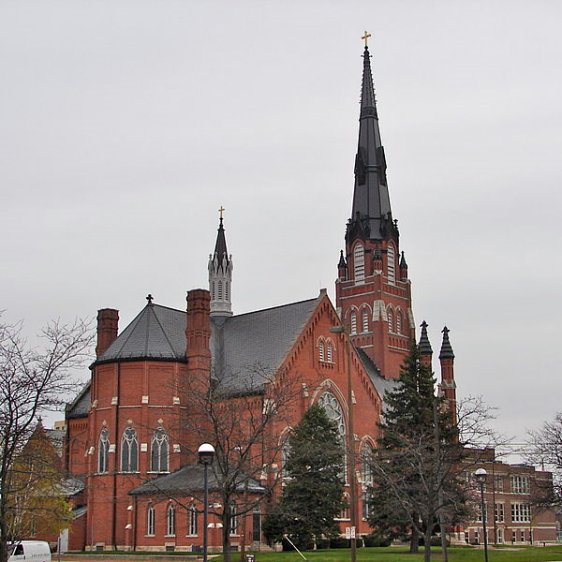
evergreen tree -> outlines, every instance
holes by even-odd
[[[334,537],[339,535],[339,529],[335,519],[344,507],[343,496],[343,481],[344,449],[335,423],[329,419],[324,409],[318,405],[312,405],[305,414],[302,420],[289,437],[288,457],[284,470],[284,476],[287,480],[279,504],[273,508],[264,522],[264,532],[270,540],[280,540],[285,533],[300,548],[307,548],[319,536]]]
[[[397,386],[385,394],[385,409],[380,427],[381,436],[372,458],[373,482],[369,522],[374,527],[398,533],[405,525],[411,528],[411,550],[416,552],[419,537],[423,535],[425,548],[425,560],[429,561],[431,536],[438,523],[442,525],[455,521],[466,498],[459,477],[459,468],[462,457],[462,448],[459,444],[456,428],[451,425],[451,417],[446,410],[443,399],[435,395],[435,381],[429,366],[423,363],[416,345],[412,343],[411,352],[404,362]]]

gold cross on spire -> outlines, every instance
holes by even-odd
[[[225,210],[225,208],[221,206],[219,209],[220,217],[221,221],[223,218],[223,214]]]
[[[371,36],[371,34],[366,31],[365,31],[363,36],[361,38],[365,43],[365,47],[368,47],[368,40]]]

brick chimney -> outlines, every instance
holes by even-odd
[[[199,289],[195,289],[188,292],[187,297],[187,315],[186,338],[187,345],[186,354],[188,362],[188,371],[194,375],[199,375],[201,381],[205,381],[208,385],[211,367],[210,338],[211,334],[210,311],[210,306],[211,296],[209,290]]]
[[[109,347],[117,337],[118,333],[118,325],[119,317],[118,310],[107,308],[98,310],[97,321],[97,333],[96,356],[99,358]]]

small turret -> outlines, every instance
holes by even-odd
[[[405,282],[408,278],[408,266],[405,259],[404,251],[402,251],[399,265],[400,271],[400,279]]]
[[[209,289],[211,296],[210,309],[212,317],[223,316],[232,316],[231,286],[232,282],[232,272],[233,268],[232,257],[227,251],[226,239],[223,224],[223,217],[224,207],[219,208],[220,215],[220,219],[215,247],[213,254],[210,254],[208,266],[209,274]]]
[[[344,255],[343,250],[340,250],[340,256],[338,266],[338,278],[341,280],[346,280],[347,276],[347,264]]]
[[[446,325],[442,330],[443,338],[439,358],[441,366],[441,376],[440,389],[442,394],[446,401],[446,404],[451,416],[451,421],[455,426],[457,422],[456,407],[456,385],[454,377],[454,360],[455,356],[449,338],[449,330]]]
[[[418,346],[418,349],[420,353],[421,359],[424,365],[431,367],[432,361],[432,357],[433,351],[428,337],[427,330],[428,325],[424,320],[420,326],[421,328],[421,334]]]

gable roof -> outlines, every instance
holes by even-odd
[[[212,345],[213,369],[216,376],[229,393],[245,393],[259,390],[262,386],[278,369],[296,341],[319,303],[319,298],[316,298],[231,317],[222,322],[213,322],[213,340]]]

